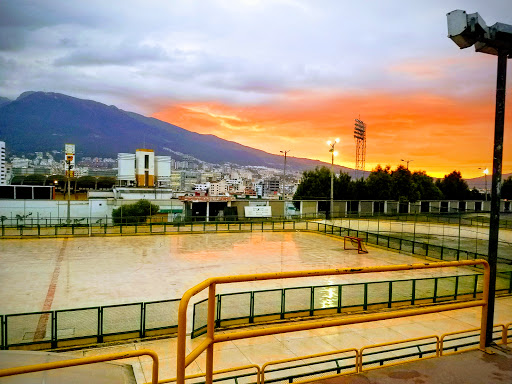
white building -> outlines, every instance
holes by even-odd
[[[6,161],[5,146],[5,142],[1,141],[0,142],[0,185],[7,185],[7,176]]]
[[[135,154],[127,153],[118,153],[118,174],[117,178],[118,182],[121,186],[135,186],[136,182],[135,171]]]
[[[155,181],[156,186],[169,188],[171,184],[171,156],[155,156],[155,173],[156,183]]]

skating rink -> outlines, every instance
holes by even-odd
[[[250,233],[219,233],[85,238],[0,240],[0,314],[7,314],[179,298],[185,290],[212,276],[252,273],[416,263],[424,263],[425,259],[369,246],[369,254],[358,254],[356,250],[343,250],[343,239],[308,232],[254,232]],[[269,361],[348,348],[356,348],[377,343],[463,330],[480,326],[480,308],[461,310],[376,322],[283,334],[227,342],[215,346],[214,370],[250,364],[261,365]],[[355,275],[220,285],[217,292],[222,293],[293,286],[320,285],[476,273],[470,268],[446,268],[434,270],[391,272],[379,274]],[[157,352],[160,359],[160,379],[168,379],[176,376],[176,338],[167,338],[158,340],[138,340],[119,345],[110,345],[65,352],[71,356],[89,356],[148,348]],[[144,357],[126,359],[121,361],[132,365],[138,383],[148,382],[151,377],[151,361]],[[512,301],[510,297],[501,297],[496,302],[495,323],[506,323],[512,321]],[[205,372],[205,358],[203,354],[187,368],[187,374]],[[187,338],[187,354],[205,339],[205,335],[193,339]]]
[[[320,234],[304,232],[254,232],[250,233],[227,233],[75,238],[0,240],[0,314],[8,314],[95,306],[180,298],[184,291],[209,277],[215,276],[270,272],[418,263],[425,259],[368,246],[369,254],[358,254],[356,250],[343,250],[343,240]],[[272,281],[232,284],[220,286],[217,293],[223,293],[296,286],[324,285],[367,281],[388,280],[445,275],[470,274],[475,272],[469,268],[459,269],[450,268],[441,270],[408,271],[361,275],[292,279],[284,281]]]

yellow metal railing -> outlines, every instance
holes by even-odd
[[[236,367],[224,369],[213,372],[213,375],[218,375],[238,371],[242,371],[251,369],[255,369],[256,379],[256,384],[260,384],[261,380],[261,370],[259,366],[255,364],[251,364],[249,365]],[[205,377],[206,373],[195,374],[186,376],[185,380],[191,380],[196,378]],[[158,382],[158,384],[172,383],[177,381],[177,378],[172,378],[170,379],[165,379]],[[149,382],[144,384],[150,384]]]
[[[185,384],[185,369],[206,349],[206,367],[205,378],[206,384],[212,384],[213,368],[213,347],[215,343],[267,335],[352,324],[418,315],[481,306],[482,310],[481,321],[480,348],[484,349],[486,344],[485,333],[486,326],[489,286],[489,264],[483,259],[458,261],[385,266],[358,268],[351,268],[256,274],[210,278],[186,291],[180,302],[178,316],[177,357],[177,384]],[[483,293],[482,299],[459,303],[441,304],[429,307],[416,308],[392,312],[371,314],[349,318],[340,318],[289,325],[281,325],[268,328],[227,333],[216,336],[214,331],[215,319],[215,307],[216,285],[221,284],[265,280],[320,276],[359,274],[379,272],[431,269],[436,268],[471,266],[482,265],[484,269]],[[186,339],[187,309],[191,298],[208,287],[207,331],[206,339],[186,357]]]
[[[451,332],[441,335],[440,340],[440,355],[442,356],[454,354],[471,350],[480,349],[480,346],[472,346],[466,345],[458,347],[459,351],[448,352],[444,352],[445,348],[445,344],[454,341],[446,338],[452,336],[481,331],[481,328],[472,328],[466,330]],[[507,325],[497,324],[492,327],[494,328],[501,327],[502,331],[501,341],[496,344],[507,344]],[[471,338],[471,335],[467,336]]]
[[[345,353],[354,353],[354,369],[350,371],[342,373],[344,374],[357,373],[359,356],[359,353],[357,349],[351,348],[353,349],[346,349],[328,352],[321,353],[298,357],[285,359],[274,361],[268,362],[263,365],[261,369],[261,382],[264,383],[265,379],[265,371],[267,367],[274,365],[279,365],[295,361],[302,361],[322,357],[340,354]],[[338,374],[332,374],[334,375],[322,376],[321,379],[326,379],[340,375]],[[303,383],[311,381],[311,379],[300,381],[293,381],[293,383]],[[312,372],[312,376],[316,373]]]
[[[366,350],[385,347],[386,346],[409,343],[414,341],[418,341],[431,339],[435,339],[435,356],[431,357],[439,357],[440,353],[439,337],[436,335],[432,335],[430,336],[426,336],[414,338],[407,339],[399,341],[380,343],[367,346],[364,347],[359,350],[358,372],[363,372],[363,363],[364,353]],[[403,362],[396,362],[385,365],[388,366],[400,364]],[[410,361],[418,360],[422,358],[418,358],[416,359],[410,359]],[[375,369],[380,367],[367,368],[369,369]],[[390,351],[383,351],[383,353],[387,353]],[[401,356],[397,356],[398,359]]]
[[[88,357],[45,363],[19,367],[4,369],[0,370],[0,377],[3,377],[55,369],[77,366],[116,360],[147,355],[151,357],[153,361],[152,370],[152,384],[157,384],[158,382],[159,360],[157,354],[151,350],[143,349],[143,350],[124,352]]]

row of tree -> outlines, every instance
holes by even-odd
[[[485,195],[475,189],[471,190],[463,179],[460,172],[455,171],[435,181],[423,171],[412,172],[400,164],[394,171],[389,165],[383,168],[379,164],[366,179],[351,180],[350,176],[342,172],[338,175],[334,175],[333,184],[333,194],[335,200],[390,200],[414,202],[420,200],[475,200],[484,199]],[[331,177],[330,170],[326,167],[316,168],[315,170],[304,172],[293,199],[300,200],[314,199],[318,200],[330,199]],[[512,199],[512,176],[503,183],[502,190],[502,199]]]

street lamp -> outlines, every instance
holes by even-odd
[[[281,151],[279,152],[284,154],[284,165],[283,172],[282,191],[283,209],[283,213],[285,219],[286,217],[286,213],[285,194],[285,185],[286,169],[287,153],[291,151],[289,150],[284,150],[286,151]]]
[[[327,141],[327,145],[330,146],[329,152],[331,153],[331,181],[330,202],[330,217],[332,220],[333,212],[333,180],[334,176],[333,171],[334,156],[338,156],[338,152],[334,150],[336,144],[339,143],[340,139],[336,138],[333,142],[331,140]]]
[[[485,168],[485,169],[480,167],[477,169],[484,170],[482,171],[484,174],[485,192],[485,201],[487,201],[487,175],[489,172],[487,168]]]
[[[493,169],[491,193],[491,208],[489,230],[488,260],[490,268],[490,275],[487,324],[486,333],[486,347],[492,343],[495,297],[499,226],[499,213],[501,193],[503,148],[507,62],[508,58],[512,56],[512,25],[497,23],[488,27],[478,13],[468,14],[462,10],[455,10],[447,14],[448,30],[448,37],[454,41],[461,49],[475,45],[476,52],[481,52],[497,56],[497,79],[493,163]]]
[[[407,171],[409,168],[409,163],[413,161],[414,160],[407,160],[401,159],[401,162],[406,162]]]

